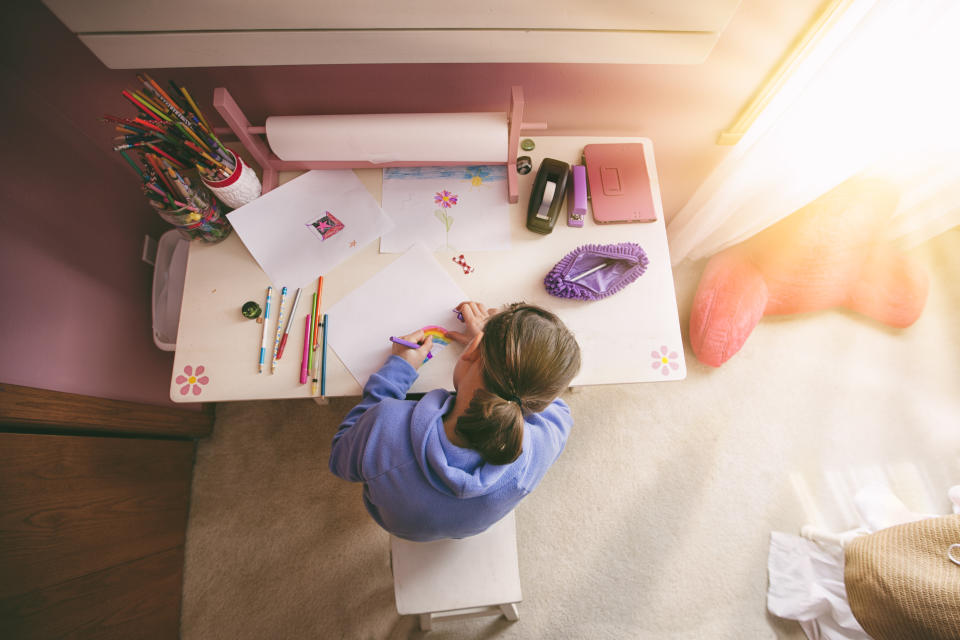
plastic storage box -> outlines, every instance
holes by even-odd
[[[189,245],[189,241],[181,236],[177,230],[170,230],[162,235],[158,245],[155,263],[152,291],[152,311],[153,339],[157,347],[165,351],[175,351],[183,292]]]

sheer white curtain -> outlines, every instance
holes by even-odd
[[[902,194],[889,234],[908,248],[960,223],[960,21],[960,0],[859,0],[854,2],[793,74],[739,142],[666,227],[673,262],[703,258],[742,241],[807,204],[856,173],[878,174],[896,183]]]

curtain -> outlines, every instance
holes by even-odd
[[[673,263],[704,258],[746,239],[783,218],[855,174],[878,175],[898,186],[901,196],[888,233],[907,249],[960,223],[960,38],[960,0],[857,0],[847,10],[798,67],[746,133],[666,227]]]

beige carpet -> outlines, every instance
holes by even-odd
[[[932,285],[925,313],[913,327],[898,332],[844,311],[763,320],[739,354],[717,370],[699,364],[687,347],[688,377],[684,382],[582,388],[566,395],[577,421],[565,453],[516,513],[523,594],[519,622],[488,618],[438,623],[430,638],[750,639],[804,637],[794,623],[773,619],[765,610],[767,544],[771,529],[796,533],[809,520],[837,530],[849,524],[849,494],[865,479],[884,475],[911,508],[947,513],[946,486],[960,482],[960,230],[950,231],[920,249],[930,265]],[[223,638],[419,638],[415,620],[395,614],[387,535],[371,521],[361,505],[361,488],[335,478],[326,469],[330,438],[355,399],[339,399],[322,408],[307,400],[219,404],[214,435],[198,447],[188,534],[181,635],[188,640]],[[683,330],[702,264],[675,270]]]

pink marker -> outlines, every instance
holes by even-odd
[[[305,330],[300,378],[300,384],[306,384],[308,375],[308,368],[310,340],[311,314],[307,314],[305,321]]]

